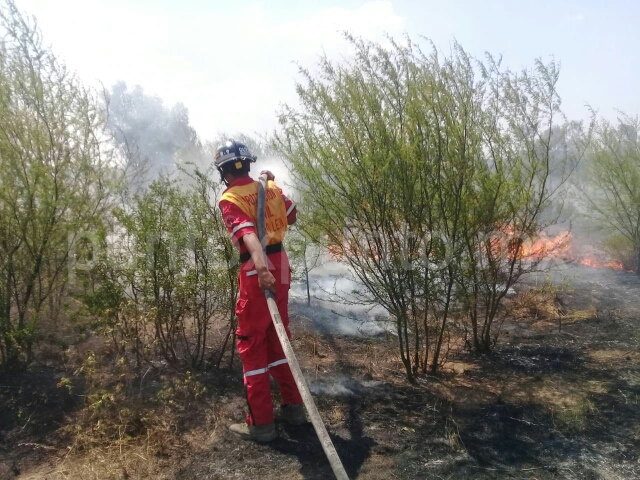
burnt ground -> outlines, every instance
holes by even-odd
[[[441,376],[420,378],[415,386],[406,383],[397,362],[394,339],[319,335],[304,318],[293,319],[294,346],[309,380],[320,411],[350,477],[365,479],[597,479],[640,479],[640,280],[629,274],[575,267],[568,272],[553,274],[559,284],[568,274],[570,287],[561,289],[557,295],[564,317],[560,332],[558,319],[537,315],[505,321],[501,340],[492,354],[478,358],[462,351],[452,355]],[[226,431],[229,423],[242,420],[244,412],[240,372],[236,367],[237,382],[227,382],[216,400],[216,424],[210,428],[193,431],[189,442],[169,458],[137,451],[138,463],[154,463],[136,471],[105,474],[94,463],[89,469],[86,457],[64,458],[63,449],[47,453],[35,447],[29,462],[6,467],[5,478],[42,479],[85,478],[255,479],[329,479],[333,476],[312,426],[287,427],[279,421],[280,438],[267,446],[240,441]],[[71,400],[62,397],[52,400],[52,411],[76,408]],[[216,391],[219,378],[202,378],[210,391]],[[3,442],[4,460],[15,446]],[[56,431],[41,430],[42,443]],[[52,426],[62,418],[51,416]]]

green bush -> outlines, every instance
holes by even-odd
[[[214,322],[233,324],[237,286],[237,269],[231,268],[234,250],[219,211],[212,204],[210,196],[215,196],[218,187],[199,174],[196,183],[182,188],[177,182],[164,178],[154,181],[146,191],[115,212],[116,224],[105,255],[93,269],[91,286],[85,297],[90,313],[101,317],[103,330],[113,341],[118,351],[132,353],[139,368],[143,362],[152,363],[160,358],[172,366],[201,369],[213,353],[211,329]]]

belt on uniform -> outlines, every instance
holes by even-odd
[[[275,243],[277,244],[267,245],[266,248],[266,253],[267,255],[283,251],[283,247],[282,243]],[[240,255],[240,259],[242,263],[249,261],[251,257],[250,252],[246,251],[241,254]]]

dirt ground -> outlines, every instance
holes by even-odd
[[[311,330],[305,318],[293,318],[294,344],[324,420],[351,479],[582,479],[640,479],[640,281],[631,274],[575,266],[569,271],[553,275],[559,284],[569,275],[569,286],[558,293],[559,305],[565,317],[559,332],[559,320],[534,313],[527,318],[506,320],[502,338],[492,354],[478,358],[462,351],[452,356],[441,376],[421,378],[415,386],[406,383],[396,357],[394,338],[321,335]],[[134,478],[197,479],[327,479],[334,478],[312,426],[288,427],[278,421],[279,439],[265,446],[239,440],[227,432],[227,425],[244,417],[244,402],[239,365],[234,370],[202,377],[215,411],[207,425],[184,432],[185,441],[160,453],[150,452],[143,443],[119,451],[75,452],[71,456],[62,439],[56,440],[60,424],[79,404],[61,388],[58,394],[34,403],[25,402],[24,425],[0,421],[0,479]],[[0,378],[0,408],[17,408],[7,391],[21,388],[17,379]],[[33,374],[44,392],[48,382],[57,382],[55,375],[45,370]],[[129,456],[128,468],[114,467],[123,456]],[[28,415],[40,415],[34,428]],[[588,313],[571,316],[575,310]],[[28,405],[39,405],[36,413]]]

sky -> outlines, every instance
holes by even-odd
[[[288,1],[282,0],[15,0],[19,8],[36,17],[46,42],[87,84],[111,86],[118,80],[143,87],[146,93],[157,95],[170,105],[181,101],[189,110],[192,125],[203,139],[212,139],[219,133],[270,134],[277,126],[277,113],[281,104],[296,102],[295,84],[300,66],[312,69],[322,52],[334,59],[348,57],[349,49],[340,32],[345,31],[376,41],[385,41],[387,34],[397,39],[407,34],[416,41],[425,36],[446,53],[455,39],[473,56],[502,55],[504,64],[515,69],[531,67],[536,58],[560,61],[562,68],[558,87],[565,113],[572,119],[588,118],[587,103],[604,117],[615,121],[618,109],[632,115],[640,114],[640,103],[638,47],[640,43],[640,2],[633,0],[592,1],[546,0],[531,1],[517,0],[345,0]]]

